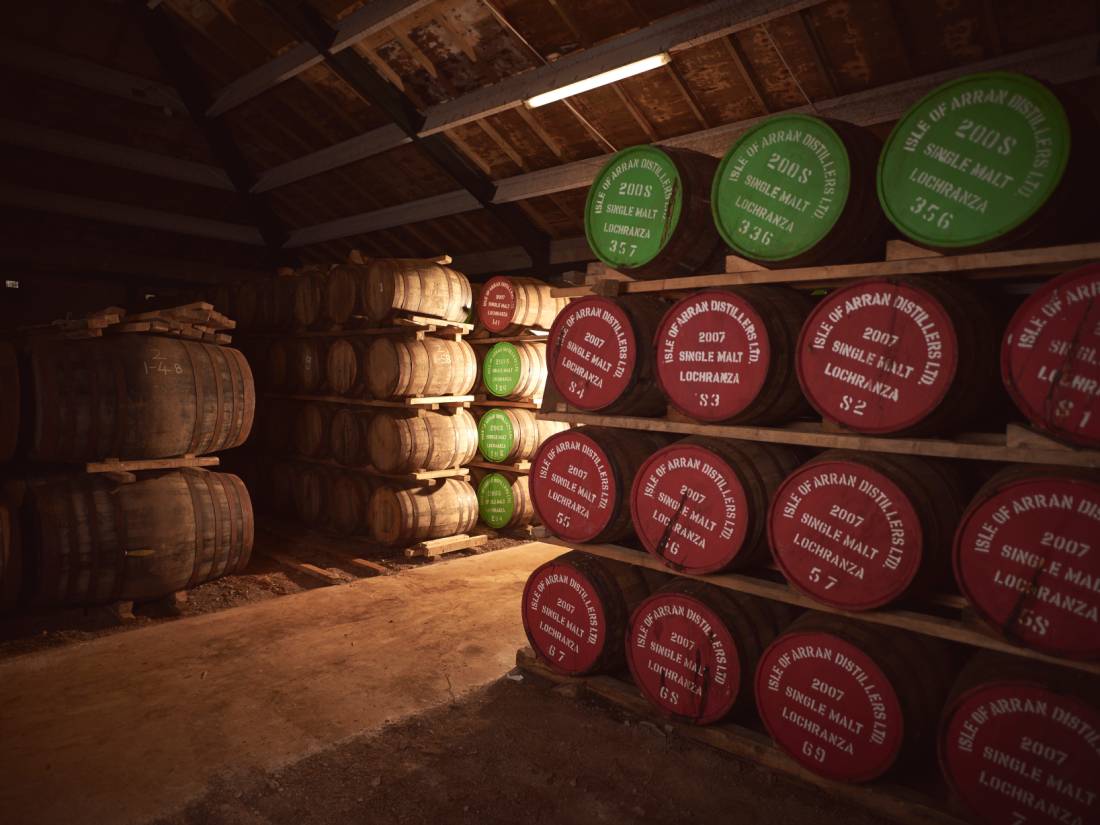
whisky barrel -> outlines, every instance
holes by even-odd
[[[667,305],[660,299],[647,296],[624,296],[614,299],[592,296],[571,302],[557,317],[550,332],[547,354],[549,378],[566,403],[583,410],[614,414],[650,416],[663,414],[666,405],[662,395],[653,391],[657,361],[653,345],[654,336]]]
[[[968,598],[977,614],[1011,641],[1052,655],[1078,659],[1100,659],[1100,636],[1095,632],[1100,619],[1100,554],[1091,551],[1100,532],[1100,475],[1097,471],[1016,464],[1001,471],[980,488],[963,515],[955,535],[953,554],[955,576],[961,592]]]
[[[272,330],[286,330],[294,327],[293,311],[298,275],[294,270],[281,268],[273,278],[267,280],[265,288],[259,293],[258,323],[262,328]]]
[[[0,342],[0,386],[3,390],[0,394],[0,462],[10,459],[15,452],[19,441],[22,399],[20,368],[15,348],[8,343]]]
[[[320,529],[327,527],[327,506],[330,496],[330,489],[332,481],[339,471],[325,466],[313,464],[300,464],[297,468],[293,484],[294,508],[300,520],[310,526]]]
[[[367,515],[370,499],[378,482],[365,474],[358,472],[351,471],[331,473],[327,493],[328,502],[326,517],[326,525],[334,533],[341,536],[359,535],[368,533]]]
[[[473,349],[467,342],[430,338],[419,340],[403,340],[381,337],[370,343],[366,356],[368,390],[374,398],[386,399],[416,396],[428,397],[462,395],[469,393],[473,389],[477,372],[477,358]]]
[[[296,462],[280,460],[273,463],[270,469],[270,483],[269,487],[270,499],[263,503],[268,512],[284,517],[289,515],[296,514],[296,486],[300,470],[303,465]]]
[[[264,376],[266,380],[266,390],[280,392],[289,389],[289,369],[291,342],[282,338],[269,341],[266,345]]]
[[[287,284],[289,307],[290,326],[294,329],[302,330],[311,328],[317,325],[322,316],[323,296],[325,278],[323,272],[317,267],[301,269]]]
[[[804,324],[798,345],[797,376],[807,399],[823,416],[858,432],[878,434],[937,434],[960,430],[980,420],[986,428],[1001,413],[1001,390],[996,371],[1000,335],[989,299],[967,285],[945,280],[909,278],[901,279],[869,279],[835,291],[818,303]]]
[[[588,192],[585,211],[585,230],[589,245],[601,261],[636,278],[656,278],[696,273],[716,255],[721,243],[710,214],[710,192],[718,161],[713,157],[691,150],[659,146],[634,146],[616,153],[598,173]]]
[[[470,283],[466,276],[454,269],[427,261],[419,261],[408,259],[371,259],[367,265],[366,288],[361,294],[362,313],[376,322],[385,321],[396,311],[420,314],[460,322],[465,321],[472,307],[472,293]]]
[[[478,421],[478,450],[483,458],[490,462],[505,464],[512,464],[533,459],[540,445],[552,435],[570,429],[567,423],[539,420],[533,411],[516,408],[493,408],[484,413]]]
[[[348,263],[335,266],[328,271],[322,286],[323,290],[321,305],[321,319],[329,324],[340,325],[348,324],[359,309],[361,290],[366,289],[366,274],[367,270],[365,266]]]
[[[791,473],[775,491],[768,517],[768,539],[777,563],[791,585],[820,602],[843,610],[858,611],[881,607],[912,593],[925,592],[945,582],[948,550],[969,495],[955,465],[920,457],[831,450],[821,454]]]
[[[750,286],[706,290],[687,295],[666,312],[653,340],[657,355],[656,372],[658,386],[673,406],[693,419],[709,422],[776,424],[799,417],[810,409],[797,382],[794,360],[799,334],[813,304],[807,297],[793,289],[769,286]]]
[[[507,476],[501,473],[493,472],[485,475],[477,485],[478,508],[480,520],[489,527],[494,529],[505,530],[532,524],[536,520],[527,477],[524,473]]]
[[[1100,287],[1100,264],[1092,264],[1064,274],[1038,288],[1018,309],[1007,326],[1001,350],[1001,373],[1004,384],[1016,405],[1036,428],[1058,439],[1086,447],[1100,448],[1100,409],[1096,403],[1100,393]]]
[[[976,655],[961,672],[943,713],[939,734],[940,766],[954,797],[962,803],[974,822],[996,825],[1020,820],[1023,809],[1027,812],[1026,822],[1035,825],[1052,825],[1063,822],[1095,822],[1100,820],[1100,750],[1097,746],[1097,733],[1100,729],[1100,685],[1096,678],[1009,656],[983,652]]]
[[[236,295],[234,319],[237,323],[237,330],[252,331],[260,328],[260,309],[261,295],[264,290],[270,288],[270,279],[255,279],[245,281],[239,285]]]
[[[441,483],[428,486],[409,486],[383,485],[373,492],[369,507],[369,523],[372,535],[382,545],[401,545],[465,533],[474,527],[477,521],[477,497],[473,487],[466,480],[446,479]]]
[[[798,452],[788,447],[705,437],[691,437],[672,443],[647,458],[632,481],[631,504],[634,531],[648,552],[672,569],[697,575],[762,564],[770,560],[767,542],[767,508],[773,492],[799,462]]]
[[[115,601],[154,599],[241,570],[247,565],[252,548],[254,527],[252,506],[245,484],[235,475],[194,470],[163,472],[121,485],[89,474],[29,485],[25,506],[28,514],[27,544],[36,548],[28,596],[33,603],[44,605],[85,605]]]
[[[955,252],[1022,245],[1036,246],[1074,237],[1088,218],[1080,206],[1095,189],[1096,165],[1090,147],[1097,133],[1094,119],[1084,110],[1032,77],[1008,72],[990,72],[964,76],[943,84],[920,100],[900,119],[885,142],[878,167],[878,195],[886,216],[904,235],[924,246]]]
[[[293,427],[293,442],[296,453],[303,457],[315,459],[325,458],[328,454],[331,410],[328,405],[320,403],[303,403],[298,406]]]
[[[339,408],[333,413],[329,422],[328,454],[340,465],[352,467],[362,467],[370,464],[368,433],[373,411],[359,407]]]
[[[20,539],[18,508],[5,498],[0,497],[0,614],[15,607],[21,594],[22,576],[22,547]]]
[[[369,425],[367,440],[371,465],[380,472],[392,474],[409,473],[421,470],[431,471],[462,466],[474,458],[477,450],[477,425],[472,415],[466,409],[458,408],[449,413],[426,411],[414,416],[380,410],[372,418]]]
[[[665,715],[700,726],[717,722],[733,713],[750,713],[754,703],[753,678],[757,663],[765,649],[793,618],[793,611],[787,605],[715,587],[702,582],[677,579],[656,590],[637,607],[631,616],[627,639],[626,657],[632,676],[646,699]]]
[[[568,299],[551,297],[551,285],[533,278],[500,276],[494,276],[480,288],[476,304],[477,318],[485,329],[495,335],[514,335],[527,328],[550,329],[556,316],[567,303]]]
[[[713,217],[720,236],[735,254],[772,268],[859,261],[881,256],[886,226],[873,185],[881,143],[874,134],[854,124],[800,114],[783,114],[769,118],[740,136],[723,158],[713,179],[711,202]]]
[[[343,396],[356,397],[363,395],[366,388],[366,372],[364,368],[367,345],[363,340],[356,338],[334,338],[328,346],[324,371],[328,388],[332,393]]]
[[[629,536],[632,531],[630,511],[630,485],[649,456],[669,443],[671,439],[663,434],[587,426],[553,435],[540,446],[533,461],[529,478],[534,505],[540,521],[559,538],[579,542],[612,542]]]
[[[255,389],[249,365],[239,350],[166,337],[128,335],[78,341],[40,340],[31,345],[31,389],[35,401],[30,448],[31,458],[42,461],[90,461],[111,457],[126,459],[160,458],[213,452],[242,445],[251,431],[255,408]]]
[[[542,399],[547,377],[546,343],[512,342],[498,342],[488,349],[483,359],[481,373],[483,385],[491,396],[513,400]]]
[[[325,379],[325,364],[327,352],[326,344],[323,338],[315,337],[304,337],[293,340],[290,345],[288,375],[288,384],[291,391],[298,394],[316,395],[321,394]]]
[[[524,588],[522,607],[523,626],[532,648],[541,659],[557,672],[573,676],[615,672],[622,669],[624,662],[624,643],[631,613],[650,591],[639,567],[571,551],[542,564],[531,573]]]
[[[937,720],[949,690],[954,667],[949,646],[940,640],[895,629],[811,612],[803,615],[768,647],[757,666],[755,681],[757,710],[774,742],[805,769],[834,780],[857,783],[870,781],[886,773],[903,756],[931,755]]]

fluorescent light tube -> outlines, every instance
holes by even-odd
[[[649,71],[668,64],[671,59],[669,53],[661,53],[599,74],[532,97],[524,102],[528,108],[535,108]]]

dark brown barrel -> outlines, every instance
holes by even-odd
[[[343,536],[367,534],[368,530],[367,516],[370,498],[378,482],[363,473],[351,471],[334,473],[330,475],[327,495],[328,501],[326,519],[327,528],[336,534]]]
[[[637,566],[595,557],[573,550],[545,563],[532,572],[525,586],[522,604],[523,628],[535,653],[554,670],[572,676],[617,672],[624,667],[624,646],[629,618],[634,609],[650,591]]]
[[[569,429],[569,424],[538,419],[532,410],[504,407],[487,410],[478,421],[478,449],[484,460],[504,464],[512,464],[533,459],[540,445],[552,435]]]
[[[647,458],[670,442],[671,438],[662,434],[588,426],[554,435],[541,445],[532,463],[530,478],[531,491],[540,521],[559,538],[579,542],[613,542],[631,535],[630,495],[631,485]]]
[[[20,596],[22,580],[22,547],[20,539],[18,509],[6,498],[0,497],[0,614],[14,608]]]
[[[714,157],[692,150],[660,146],[634,146],[615,154],[597,175],[589,190],[585,212],[585,228],[589,246],[603,262],[636,278],[644,279],[694,274],[715,258],[722,244],[711,215],[710,200],[712,182],[718,162]]]
[[[542,342],[513,342],[502,341],[492,346],[485,352],[481,367],[480,384],[489,395],[510,400],[542,400],[547,377],[546,344]]]
[[[260,328],[260,304],[262,291],[269,288],[269,280],[257,278],[243,282],[237,289],[234,317],[237,323],[237,329],[250,331]]]
[[[331,409],[328,405],[321,403],[303,403],[298,407],[293,429],[293,441],[295,450],[298,455],[308,458],[319,459],[328,456]]]
[[[361,297],[363,313],[377,323],[387,319],[396,311],[427,315],[464,323],[472,307],[472,293],[470,283],[466,276],[454,269],[430,262],[407,259],[371,259],[367,267],[367,286]]]
[[[289,329],[294,325],[292,308],[294,300],[294,293],[297,283],[297,275],[293,270],[285,269],[278,272],[275,277],[267,281],[259,296],[259,324],[262,328],[272,330],[282,330]]]
[[[351,467],[363,467],[370,463],[368,433],[373,411],[359,407],[347,407],[336,410],[332,415],[329,425],[329,455],[339,464]]]
[[[35,400],[31,457],[42,461],[91,461],[111,457],[126,459],[160,458],[213,452],[242,445],[251,431],[255,408],[255,389],[249,365],[239,350],[165,337],[127,335],[79,341],[40,340],[31,347],[32,388]]]
[[[299,519],[307,525],[320,529],[327,527],[327,504],[332,479],[340,472],[329,467],[313,464],[302,464],[297,466],[293,485],[294,503]]]
[[[366,389],[365,358],[367,345],[364,340],[357,338],[333,338],[330,343],[326,354],[325,373],[328,390],[337,395],[356,397],[362,396]]]
[[[477,490],[480,521],[488,527],[498,530],[509,530],[532,524],[537,521],[529,488],[529,482],[526,474],[507,474],[472,468],[473,479],[476,484]]]
[[[931,756],[937,721],[950,687],[954,665],[951,650],[944,641],[878,625],[810,612],[799,619],[765,650],[756,670],[756,702],[759,715],[776,744],[806,769],[834,780],[865,783],[888,772],[902,756]]]
[[[299,411],[299,403],[274,399],[267,399],[261,408],[262,413],[263,445],[271,452],[275,454],[285,453],[293,447],[294,430]]]
[[[28,488],[29,544],[37,548],[29,597],[37,605],[80,605],[115,601],[154,599],[241,570],[247,565],[252,547],[254,527],[251,500],[243,482],[232,474],[187,470],[148,475],[132,483],[119,484],[84,474],[64,480],[33,484]]]
[[[674,570],[699,574],[763,564],[770,560],[767,538],[768,504],[776,488],[799,463],[799,454],[790,447],[706,437],[691,437],[672,443],[648,457],[632,481],[631,506],[634,531],[648,552]]]
[[[270,501],[266,502],[266,510],[281,517],[286,517],[297,512],[296,505],[296,485],[300,469],[303,465],[296,462],[286,461],[276,461],[270,468]]]
[[[786,422],[810,411],[795,374],[794,357],[801,328],[812,306],[810,299],[796,290],[784,287],[758,285],[705,290],[688,295],[666,311],[654,340],[657,356],[656,375],[659,387],[674,407],[693,419],[709,422],[776,424]]]
[[[0,462],[8,460],[15,452],[19,439],[22,397],[21,392],[21,380],[18,361],[15,348],[8,343],[0,342],[0,409]]]
[[[366,355],[368,389],[374,398],[387,399],[415,396],[428,397],[463,395],[473,390],[477,372],[477,357],[472,347],[464,341],[452,341],[435,338],[426,338],[422,340],[400,340],[389,338],[378,338],[370,344]]]
[[[633,678],[647,700],[664,714],[683,721],[702,725],[714,723],[734,713],[750,712],[754,704],[753,678],[762,652],[795,616],[791,608],[779,603],[721,589],[701,582],[678,578],[655,591],[632,612],[625,655]]]
[[[474,527],[477,521],[477,497],[472,485],[465,480],[445,479],[441,483],[424,486],[400,486],[387,484],[378,488],[372,495],[369,508],[369,524],[374,539],[382,545],[405,545],[431,539],[465,533]]]
[[[1000,332],[993,310],[994,295],[983,295],[968,285],[942,279],[906,278],[902,279],[867,279],[835,291],[818,303],[804,325],[798,345],[797,362],[798,379],[809,402],[825,417],[856,431],[877,434],[939,434],[963,429],[977,423],[988,429],[1001,419],[1005,405],[997,372]]]
[[[289,291],[291,326],[295,329],[308,329],[317,325],[321,316],[323,295],[324,275],[318,268],[304,269],[291,281]]]
[[[321,319],[327,323],[337,325],[347,325],[359,308],[361,289],[366,289],[366,266],[350,264],[336,265],[329,270],[323,283],[323,291],[321,307]]]
[[[326,344],[323,338],[315,337],[303,337],[292,341],[289,354],[288,383],[291,391],[298,394],[317,395],[321,393],[324,385],[325,375]]]
[[[613,414],[652,416],[664,414],[665,398],[655,391],[656,359],[653,340],[668,304],[655,297],[628,295],[613,299],[592,296],[573,301],[557,316],[549,336],[547,355],[549,377],[557,391],[567,403],[582,410]]]
[[[1080,659],[1100,659],[1100,555],[1096,544],[1100,533],[1100,471],[1077,468],[1016,465],[1001,470],[978,491],[961,519],[955,535],[953,554],[955,578],[979,616],[1012,641],[1052,655]]]
[[[368,450],[371,465],[380,472],[395,474],[426,470],[431,471],[462,466],[473,459],[477,450],[477,425],[472,415],[466,409],[458,408],[449,413],[425,411],[415,416],[381,410],[373,416],[368,429]]]
[[[1018,821],[1023,810],[1027,811],[1026,823],[1049,825],[1062,822],[1095,823],[1100,817],[1100,749],[1096,746],[1100,725],[1100,684],[1095,677],[1029,660],[983,651],[969,661],[954,686],[939,728],[939,763],[953,795],[974,822],[996,825]]]
[[[910,594],[928,592],[947,580],[948,550],[970,493],[955,464],[920,457],[834,450],[823,453],[790,474],[774,494],[768,518],[768,537],[775,559],[790,584],[824,604],[851,611],[879,608]]]
[[[495,335],[513,335],[527,328],[550,329],[556,316],[568,302],[568,298],[556,298],[551,295],[552,286],[534,278],[495,276],[482,286],[477,297],[477,318],[486,330]]]
[[[289,389],[289,369],[290,353],[292,342],[286,339],[279,338],[266,342],[265,371],[266,387],[269,391],[280,392]]]

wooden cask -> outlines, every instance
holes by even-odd
[[[549,336],[547,354],[549,378],[564,401],[580,410],[623,415],[654,416],[663,414],[666,407],[665,398],[654,388],[657,361],[653,340],[668,304],[656,297],[628,295],[613,299],[592,296],[573,301],[557,316]]]
[[[290,324],[291,328],[299,330],[309,329],[317,326],[322,316],[322,304],[325,279],[323,271],[316,267],[304,268],[288,281],[287,288]]]
[[[712,182],[718,163],[715,158],[696,151],[662,146],[635,146],[623,150],[614,155],[597,175],[589,190],[585,210],[585,229],[589,246],[604,263],[635,278],[644,279],[694,274],[715,257],[721,243],[711,215],[710,200]]]
[[[567,541],[584,542],[615,542],[632,534],[630,486],[648,457],[670,443],[672,439],[664,434],[588,426],[554,435],[541,444],[533,461],[529,478],[531,492],[539,519],[555,535]]]
[[[370,463],[379,472],[391,474],[411,473],[420,470],[432,471],[462,466],[472,460],[476,454],[478,437],[476,422],[468,410],[458,408],[448,413],[424,411],[414,416],[382,410],[378,411],[370,421],[367,440]]]
[[[666,716],[698,726],[715,723],[735,712],[745,716],[754,706],[753,682],[756,666],[767,645],[793,620],[794,612],[788,605],[722,589],[704,583],[677,578],[654,592],[632,612],[627,638],[626,657],[632,676],[646,699]]]
[[[1100,264],[1092,264],[1066,273],[1040,286],[1018,309],[1009,323],[1001,347],[1001,376],[1012,400],[1033,426],[1052,437],[1079,446],[1100,448],[1100,355]]]
[[[20,537],[19,510],[10,500],[0,496],[0,614],[13,609],[18,602],[21,592],[23,570],[22,547]]]
[[[332,339],[328,346],[324,371],[328,390],[338,396],[361,397],[366,391],[366,379],[365,360],[367,345],[362,339],[339,337]]]
[[[874,183],[881,143],[873,133],[854,124],[802,114],[782,114],[771,117],[740,135],[720,163],[713,180],[711,206],[716,228],[734,254],[772,268],[855,262],[881,257],[887,224],[876,198]]]
[[[317,337],[304,337],[293,340],[290,345],[288,376],[289,389],[295,394],[318,395],[322,392],[325,380],[325,366],[327,351],[325,339]]]
[[[366,288],[361,294],[362,313],[377,323],[386,320],[396,311],[435,317],[463,323],[472,309],[472,293],[470,283],[466,276],[454,269],[427,261],[418,261],[410,259],[371,259],[367,265]]]
[[[342,326],[348,324],[359,309],[361,291],[366,289],[366,277],[367,267],[350,263],[334,266],[329,270],[322,285],[321,319],[328,324]]]
[[[674,407],[694,420],[735,424],[778,424],[797,418],[810,411],[798,383],[794,363],[800,331],[812,307],[810,298],[789,287],[755,285],[697,291],[680,300],[665,313],[653,342],[657,352],[656,375],[659,388]]]
[[[23,400],[21,390],[21,378],[18,358],[14,346],[5,342],[0,342],[0,386],[4,390],[0,394],[0,462],[10,459],[16,451],[19,442],[21,415]]]
[[[363,407],[345,407],[338,409],[333,413],[329,422],[328,454],[339,464],[350,467],[364,467],[370,463],[369,444],[369,428],[374,412]]]
[[[282,338],[278,338],[266,342],[265,368],[266,390],[282,393],[290,388],[290,363],[292,342]]]
[[[326,517],[326,527],[334,533],[341,536],[362,535],[368,532],[368,518],[370,498],[380,482],[360,472],[349,471],[330,474],[327,495],[328,501]]]
[[[533,400],[542,398],[547,378],[546,344],[539,342],[499,342],[487,350],[482,363],[481,376],[482,384],[491,396],[510,400]]]
[[[410,545],[420,541],[466,533],[474,527],[477,521],[477,497],[473,487],[466,480],[446,479],[440,483],[424,486],[381,485],[372,495],[369,510],[369,522],[373,538],[382,545]]]
[[[536,518],[530,493],[528,479],[525,474],[508,474],[493,472],[484,475],[477,483],[477,492],[480,521],[492,529],[505,530],[526,526],[535,522]]]
[[[1100,659],[1100,635],[1095,631],[1100,620],[1100,554],[1092,551],[1100,534],[1100,471],[1036,465],[1012,465],[997,473],[978,491],[964,513],[955,534],[953,556],[955,579],[977,614],[1009,640],[1051,655],[1077,659]]]
[[[454,341],[436,338],[425,338],[421,340],[401,340],[381,336],[370,344],[366,357],[368,390],[375,399],[387,399],[410,397],[432,397],[462,395],[468,394],[474,387],[477,371],[477,357],[472,347],[464,341]]]
[[[110,457],[125,459],[148,459],[215,452],[244,444],[252,427],[256,399],[252,373],[243,355],[237,350],[192,341],[145,335],[129,335],[77,341],[43,340],[32,343],[30,365],[33,396],[35,400],[30,449],[31,458],[42,461],[92,461]]]
[[[960,673],[947,704],[939,729],[939,762],[954,798],[961,803],[973,822],[995,825],[1019,820],[1024,809],[1027,823],[1050,825],[1062,822],[1095,823],[1100,817],[1100,751],[1097,747],[1097,733],[1100,729],[1100,684],[1095,676],[1062,669],[1031,660],[984,651],[975,655]]]
[[[802,328],[796,359],[798,378],[807,399],[822,416],[858,432],[885,435],[916,434],[947,434],[977,424],[986,428],[995,425],[1005,406],[996,367],[999,354],[1000,326],[992,310],[993,295],[983,295],[968,285],[945,279],[919,278],[879,279],[865,279],[831,293],[816,305]]]
[[[237,330],[252,331],[260,328],[260,312],[261,293],[266,289],[271,288],[269,279],[261,279],[257,278],[241,283],[237,290],[234,308],[235,312],[234,318],[237,323]]]
[[[955,665],[951,648],[943,641],[881,625],[862,623],[839,617],[810,612],[795,621],[764,653],[756,669],[756,704],[759,715],[776,744],[804,768],[830,779],[852,783],[867,782],[885,774],[902,758],[930,757],[934,746],[936,724],[950,687]]]
[[[320,459],[329,456],[329,438],[332,410],[329,405],[322,403],[303,403],[298,406],[293,428],[293,442],[296,453],[304,458]]]
[[[568,302],[568,298],[552,298],[550,285],[532,278],[495,276],[485,283],[479,290],[476,303],[477,319],[485,329],[494,335],[513,335],[527,328],[550,329],[558,313]]]
[[[85,605],[124,600],[150,600],[229,574],[240,572],[248,564],[253,542],[254,526],[252,506],[245,484],[235,475],[190,469],[146,475],[131,483],[118,484],[96,476],[78,475],[62,480],[29,485],[27,496],[28,544],[37,548],[28,596],[33,603],[44,605]]]
[[[299,519],[307,525],[319,529],[327,528],[328,506],[331,484],[339,471],[326,466],[314,464],[302,464],[297,466],[293,484],[294,509]]]
[[[631,507],[634,531],[648,552],[673,570],[697,575],[764,564],[770,561],[767,537],[768,504],[779,485],[800,462],[796,450],[784,446],[706,437],[690,437],[670,444],[647,458],[634,478],[631,493]]]
[[[791,586],[824,604],[850,612],[882,607],[910,595],[931,592],[947,583],[948,549],[971,492],[954,463],[914,456],[832,450],[822,453],[790,474],[774,494],[768,519],[769,542],[775,559]]]
[[[486,461],[503,464],[512,464],[533,459],[540,445],[550,436],[569,429],[569,424],[538,419],[534,411],[516,408],[492,408],[483,414],[478,421],[478,451]]]
[[[555,671],[572,676],[612,673],[621,670],[624,664],[624,644],[631,613],[650,591],[640,567],[595,557],[573,550],[544,563],[531,573],[524,588],[522,610],[524,630],[535,653]]]

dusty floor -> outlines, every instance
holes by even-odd
[[[570,698],[539,678],[526,675],[521,683],[505,678],[461,701],[388,727],[378,735],[356,739],[268,775],[227,775],[216,782],[205,797],[157,825],[339,825],[346,823],[451,823],[557,825],[606,823],[702,823],[864,825],[884,821],[830,799],[822,790],[778,776],[715,750],[677,739],[655,724],[627,716],[616,709]]]

